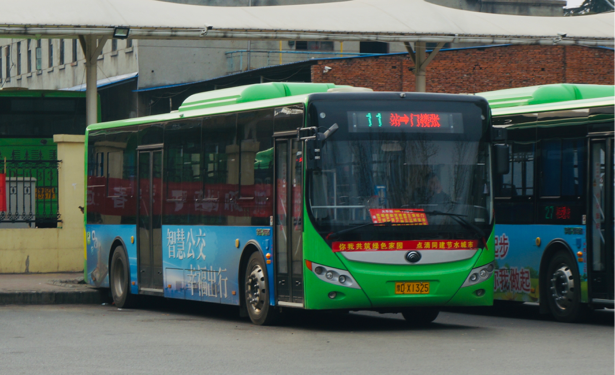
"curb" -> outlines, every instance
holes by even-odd
[[[101,292],[94,290],[86,290],[82,291],[24,291],[0,292],[0,305],[38,305],[61,304],[100,304],[107,301]]]

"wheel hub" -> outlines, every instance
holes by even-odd
[[[262,268],[258,266],[253,269],[248,278],[246,282],[246,296],[248,304],[258,313],[266,302],[265,294],[266,294],[264,274]]]
[[[574,279],[571,271],[569,267],[562,265],[561,267],[554,271],[550,281],[550,289],[553,300],[560,309],[565,310],[571,306],[574,289]]]

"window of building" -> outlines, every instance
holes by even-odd
[[[117,51],[118,42],[117,39],[112,39],[112,43],[111,44],[112,50],[113,52]]]
[[[295,45],[296,50],[319,51],[334,51],[334,42],[324,41],[297,41]]]
[[[126,39],[126,48],[129,48],[133,46],[133,42],[132,39]]]
[[[37,40],[36,55],[36,70],[41,70],[42,68],[42,54],[41,39]]]
[[[5,50],[6,70],[6,77],[7,79],[10,78],[11,58],[11,47],[12,46],[8,45]]]
[[[3,77],[3,73],[2,69],[3,65],[2,64],[3,62],[1,52],[0,54],[0,82],[2,81]]]
[[[389,53],[389,47],[388,43],[378,42],[360,42],[360,53],[367,53],[380,54]]]
[[[72,62],[77,62],[78,58],[78,41],[77,39],[73,39],[72,42]]]
[[[53,40],[51,39],[49,39],[48,44],[48,66],[49,68],[53,67]]]
[[[60,39],[59,42],[59,65],[64,65],[65,61],[65,44],[63,39]]]
[[[17,59],[16,63],[17,67],[17,75],[21,75],[21,42],[17,42],[16,44],[17,54]]]
[[[31,48],[32,46],[31,39],[28,39],[27,42],[27,70],[29,74],[32,70],[32,52]]]

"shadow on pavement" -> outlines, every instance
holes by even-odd
[[[538,304],[526,304],[518,302],[497,301],[493,307],[467,307],[449,308],[444,311],[467,314],[509,318],[530,320],[543,321],[556,321],[550,314],[540,314]],[[594,310],[586,322],[579,323],[582,324],[609,326],[614,326],[614,310],[610,309]]]
[[[373,312],[351,313],[335,311],[306,311],[290,309],[285,309],[284,313],[276,326],[297,329],[343,332],[390,331],[427,331],[450,330],[470,330],[481,329],[472,326],[438,323],[437,318],[434,323],[421,327],[414,327],[407,324],[405,320],[398,315],[388,314],[382,315]],[[165,313],[182,314],[169,320],[197,320],[201,318],[215,319],[221,321],[251,324],[248,317],[239,317],[239,310],[237,306],[222,305],[195,301],[165,299],[155,297],[139,296],[137,308],[124,310],[145,310]],[[112,307],[111,303],[107,304]]]

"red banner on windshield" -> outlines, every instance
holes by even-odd
[[[333,252],[356,251],[397,251],[420,250],[478,250],[478,241],[474,240],[416,240],[414,241],[360,241],[338,242],[333,242],[332,247]]]
[[[423,209],[369,209],[373,224],[382,224],[386,223],[412,225],[428,225],[427,217]]]

